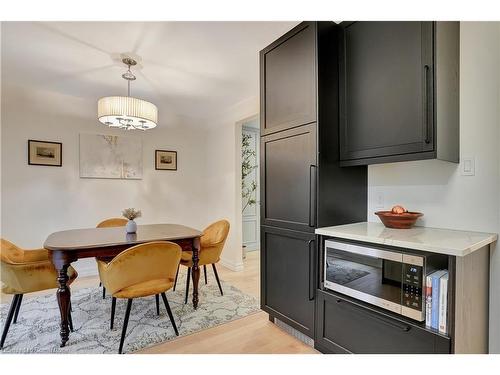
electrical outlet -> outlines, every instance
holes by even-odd
[[[475,158],[473,157],[463,157],[461,161],[461,174],[464,176],[474,176],[475,174]]]
[[[376,191],[376,208],[379,209],[383,209],[384,207],[384,196],[383,192],[378,191],[377,193]]]

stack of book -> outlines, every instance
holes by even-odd
[[[438,270],[426,276],[426,288],[425,292],[426,310],[426,326],[440,331],[440,333],[447,334],[448,329],[447,325],[448,301],[448,282],[449,274],[447,270]]]

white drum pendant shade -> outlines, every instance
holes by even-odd
[[[144,100],[128,96],[112,96],[99,99],[98,104],[98,119],[103,124],[112,127],[127,129],[135,129],[144,130],[151,129],[157,126],[158,116],[158,109],[154,104]]]

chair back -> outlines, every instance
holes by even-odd
[[[121,218],[110,218],[105,220],[104,220],[97,224],[96,228],[102,228],[117,227],[121,227],[126,225],[128,221],[127,219]]]
[[[13,264],[18,264],[23,263],[24,257],[24,251],[9,241],[2,238],[0,240],[0,258],[2,263]]]
[[[213,223],[208,226],[203,232],[203,234],[200,240],[201,247],[201,251],[205,253],[203,257],[208,257],[211,259],[211,263],[216,263],[219,259],[221,254],[230,229],[230,225],[228,221],[223,219]]]
[[[8,294],[23,294],[57,287],[58,285],[56,281],[57,273],[53,265],[49,259],[47,249],[35,249],[25,250],[2,238],[0,241],[0,271],[2,286],[2,292]]]
[[[175,274],[181,258],[181,247],[176,243],[165,241],[157,241],[134,246],[124,251],[118,255],[110,262],[106,266],[105,276],[106,280],[105,284],[107,289],[111,294],[130,286],[145,282],[162,279],[167,279],[172,282],[175,280]]]

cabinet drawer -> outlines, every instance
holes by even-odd
[[[420,327],[375,311],[349,301],[339,296],[321,291],[317,292],[317,319],[315,341],[318,349],[325,352],[340,353],[381,354],[426,354],[439,353],[443,354],[450,353],[450,339],[440,335],[432,333]]]

